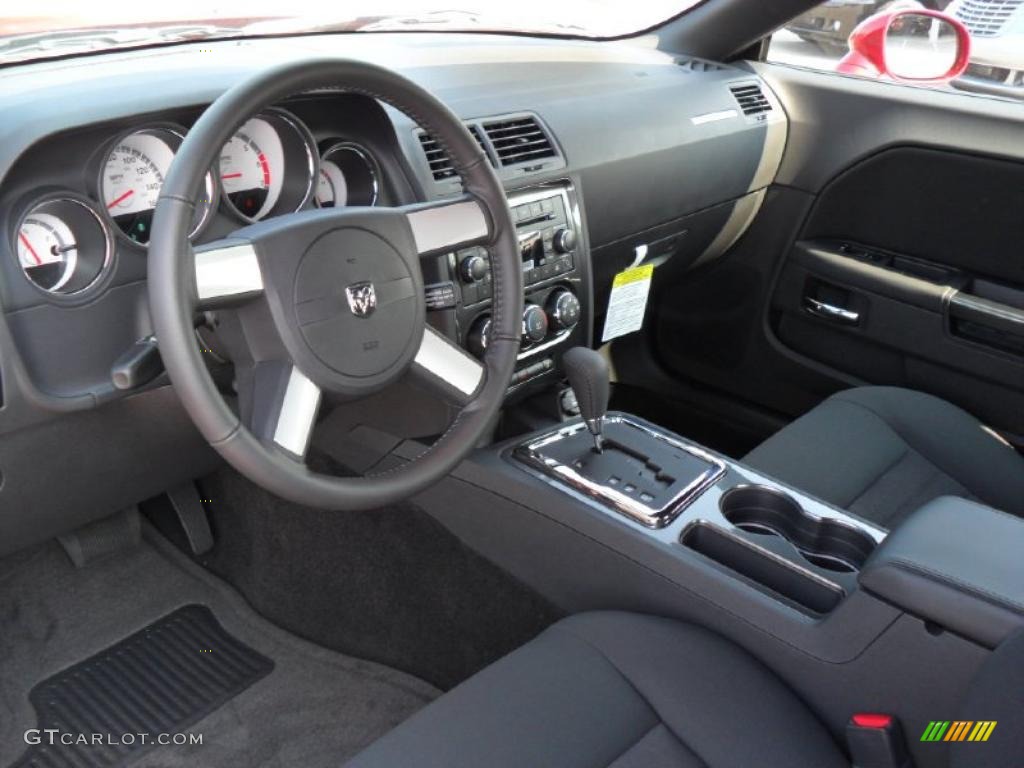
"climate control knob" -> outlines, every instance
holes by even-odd
[[[542,341],[546,337],[548,329],[548,320],[547,313],[540,306],[532,304],[527,304],[523,312],[522,342],[525,344],[536,343]]]
[[[553,245],[556,251],[560,253],[568,253],[574,251],[577,245],[577,234],[571,229],[561,229],[556,231],[552,239]]]
[[[462,261],[459,268],[460,276],[465,283],[471,284],[484,280],[490,270],[490,266],[488,260],[482,256],[474,255]]]
[[[490,316],[485,315],[477,318],[471,326],[466,341],[466,345],[469,352],[477,358],[483,358],[486,352],[488,346],[492,323]]]
[[[550,294],[546,303],[546,310],[551,325],[557,330],[567,330],[576,326],[580,319],[581,311],[581,305],[579,299],[571,290],[563,288],[554,291]]]

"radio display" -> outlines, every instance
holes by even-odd
[[[545,255],[544,250],[542,234],[537,231],[521,234],[518,236],[522,260],[522,268],[524,272],[535,268],[543,264]]]

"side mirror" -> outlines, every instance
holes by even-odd
[[[898,81],[938,83],[947,82],[961,75],[967,67],[970,53],[970,35],[965,26],[955,18],[940,12],[922,9],[893,11],[874,15],[859,24],[852,32],[849,39],[850,52],[838,63],[837,72],[872,77],[883,77]]]

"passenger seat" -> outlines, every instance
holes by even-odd
[[[940,495],[953,495],[975,500],[1024,518],[1024,459],[999,436],[962,409],[925,393],[893,387],[862,387],[839,392],[767,440],[744,458],[746,465],[890,529],[911,512]]]

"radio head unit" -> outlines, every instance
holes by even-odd
[[[544,281],[566,275],[574,271],[577,259],[579,215],[570,185],[551,185],[538,189],[511,194],[509,202],[521,252],[524,286],[528,288]],[[490,299],[492,295],[489,259],[486,249],[482,247],[471,247],[456,253],[456,271],[463,286],[464,303],[468,305]]]

